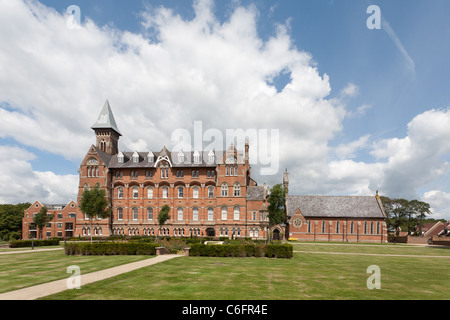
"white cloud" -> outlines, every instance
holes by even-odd
[[[425,192],[422,198],[422,200],[430,204],[430,209],[433,214],[429,217],[433,218],[438,219],[444,218],[450,220],[450,193],[438,190],[430,190],[432,191]]]
[[[29,161],[36,159],[36,156],[23,148],[12,146],[0,146],[0,185],[3,186],[0,195],[0,203],[8,203],[31,202],[38,200],[44,203],[66,203],[72,200],[76,200],[78,181],[78,176],[72,175],[57,175],[51,172],[43,172],[33,171]]]
[[[110,101],[118,125],[123,135],[120,141],[120,150],[157,151],[165,145],[169,148],[176,145],[169,139],[176,128],[191,130],[195,120],[201,120],[204,129],[280,129],[280,175],[260,176],[255,165],[252,172],[258,182],[273,184],[281,182],[281,172],[287,167],[291,175],[291,190],[296,193],[372,194],[378,189],[387,196],[416,196],[417,189],[448,173],[449,165],[441,158],[450,152],[450,114],[448,110],[431,110],[418,115],[408,124],[408,136],[371,142],[369,134],[332,149],[329,144],[343,129],[343,118],[355,119],[362,116],[372,106],[363,104],[354,111],[346,110],[346,100],[359,94],[359,87],[351,82],[342,90],[339,99],[330,99],[331,88],[328,74],[320,74],[310,54],[296,48],[289,34],[289,22],[276,25],[273,36],[264,41],[258,34],[259,13],[254,5],[244,7],[237,4],[226,21],[219,21],[213,12],[214,2],[207,0],[194,1],[195,16],[190,20],[184,19],[166,7],[148,8],[141,15],[144,32],[140,34],[120,31],[112,27],[100,27],[87,17],[80,29],[71,30],[66,27],[67,17],[34,1],[4,1],[0,3],[0,30],[4,30],[0,44],[0,138],[13,138],[23,146],[31,146],[60,155],[72,160],[81,160],[89,147],[96,140],[90,127],[95,121],[106,98]],[[77,176],[59,175],[49,172],[33,172],[30,163],[33,155],[20,148],[8,150],[14,162],[3,159],[3,173],[13,187],[2,192],[0,201],[22,201],[22,194],[42,201],[65,202],[70,192],[76,196]],[[280,92],[271,83],[279,74],[290,74],[290,80]],[[373,158],[373,162],[363,162],[355,156],[366,149]]]

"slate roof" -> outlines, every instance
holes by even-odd
[[[287,215],[291,217],[295,214],[297,208],[299,208],[304,217],[320,217],[343,218],[385,218],[381,205],[376,196],[311,196],[291,195],[287,197]]]
[[[116,131],[120,136],[121,134],[118,128],[113,114],[108,101],[107,99],[98,118],[96,122],[91,128],[94,129],[112,129]]]
[[[264,186],[248,186],[246,190],[246,200],[251,201],[264,200]]]

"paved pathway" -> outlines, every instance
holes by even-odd
[[[86,284],[102,280],[108,278],[116,276],[120,274],[128,272],[178,257],[182,257],[184,255],[168,254],[158,256],[144,260],[123,265],[87,274],[81,274],[80,281],[81,279],[81,287]],[[0,300],[32,300],[63,291],[68,289],[67,282],[70,281],[70,273],[67,278],[43,284],[8,292],[0,294]]]
[[[0,252],[0,255],[10,254],[23,253],[30,253],[46,251],[62,250],[65,248],[61,247],[57,247],[59,248],[52,248],[34,249],[28,249],[12,251],[4,251]]]

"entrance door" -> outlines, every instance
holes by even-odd
[[[280,231],[277,229],[276,228],[273,232],[273,240],[281,240],[280,237]]]
[[[215,229],[213,228],[207,228],[206,231],[208,237],[214,237],[215,235]]]

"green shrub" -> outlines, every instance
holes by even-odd
[[[37,246],[55,246],[59,245],[60,241],[59,239],[48,239],[46,240],[17,240],[11,241],[10,246],[10,248],[30,247],[32,247],[32,245]]]
[[[71,242],[65,244],[65,254],[68,255],[155,255],[156,253],[155,248],[159,246],[158,244],[154,243],[126,242],[112,242],[92,243],[88,242],[78,243]]]
[[[273,244],[266,245],[246,244],[243,245],[237,244],[209,245],[199,244],[192,244],[189,251],[189,256],[227,257],[257,257],[280,258],[293,258],[293,246],[288,244],[273,245]]]

